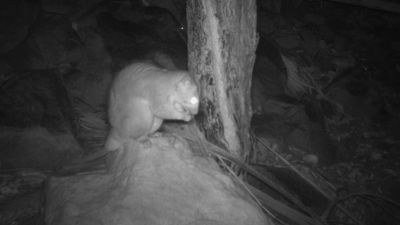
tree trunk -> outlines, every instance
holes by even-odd
[[[201,108],[197,120],[207,139],[216,144],[223,147],[238,157],[245,157],[251,146],[250,137],[250,120],[252,115],[250,94],[251,80],[256,48],[258,39],[256,32],[256,0],[251,0],[188,0],[187,5],[189,69],[198,82],[201,94]]]

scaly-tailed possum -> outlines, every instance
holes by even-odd
[[[162,124],[163,120],[177,120],[190,121],[198,111],[199,103],[199,95],[197,86],[191,76],[185,71],[163,69],[149,63],[134,63],[123,69],[116,77],[111,87],[110,92],[108,116],[111,127],[105,146],[107,150],[116,150],[125,142],[130,139],[134,139],[139,140],[144,139],[158,130]]]

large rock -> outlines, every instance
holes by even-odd
[[[207,224],[211,225],[234,224],[238,225],[273,224],[260,210],[242,189],[237,186],[228,176],[224,175],[214,161],[204,158],[192,155],[186,142],[182,141],[178,138],[158,137],[150,139],[151,143],[141,144],[134,142],[127,144],[122,152],[118,153],[113,165],[107,174],[78,175],[69,177],[54,177],[49,181],[46,210],[46,224],[50,225],[77,224],[83,225],[96,224],[114,224],[125,225],[138,224],[142,225],[195,224]]]

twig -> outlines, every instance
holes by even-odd
[[[368,8],[382,10],[390,12],[399,13],[400,13],[400,5],[397,3],[387,1],[379,0],[329,0],[332,1],[347,4],[355,5],[359,6],[363,6]]]
[[[221,156],[217,156],[224,166],[234,178],[249,194],[256,202],[259,206],[261,208],[269,215],[274,219],[281,223],[282,224],[284,224],[284,222],[282,221],[274,215],[271,211],[264,207],[264,206],[260,201],[243,181],[243,180],[239,178],[235,172],[226,164],[224,160],[222,160]]]
[[[314,189],[319,191],[322,195],[330,201],[332,202],[335,201],[335,196],[332,196],[327,193],[324,191],[317,185],[312,181],[303,175],[299,170],[283,157],[275,151],[268,146],[263,140],[257,137],[255,138],[267,149],[275,155],[283,162],[293,171],[300,177],[313,187]]]

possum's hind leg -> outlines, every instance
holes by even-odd
[[[141,143],[147,148],[149,148],[151,146],[151,142],[149,138],[150,135],[154,136],[152,137],[157,137],[161,135],[154,133],[158,130],[161,125],[163,121],[163,120],[158,118],[154,116],[152,116],[152,120],[151,124],[152,124],[150,129],[148,133],[147,131],[147,134],[137,139],[140,143]]]
[[[116,150],[121,147],[122,142],[119,137],[115,129],[113,128],[112,127],[107,137],[107,139],[105,143],[105,149],[109,151],[113,151]]]
[[[114,123],[111,130],[105,147],[109,150],[114,150],[122,146],[126,142],[132,139],[139,141],[143,139],[147,139],[147,136],[151,133],[154,128],[153,122],[155,118],[151,112],[148,104],[146,100],[138,99],[134,99],[129,103],[125,106],[127,107],[123,108],[123,112],[118,112],[117,116],[119,117],[115,124]]]
[[[151,133],[153,124],[154,117],[149,107],[147,102],[144,100],[135,99],[135,104],[132,104],[129,108],[129,112],[121,122],[121,132],[125,137],[129,138],[138,139]]]

